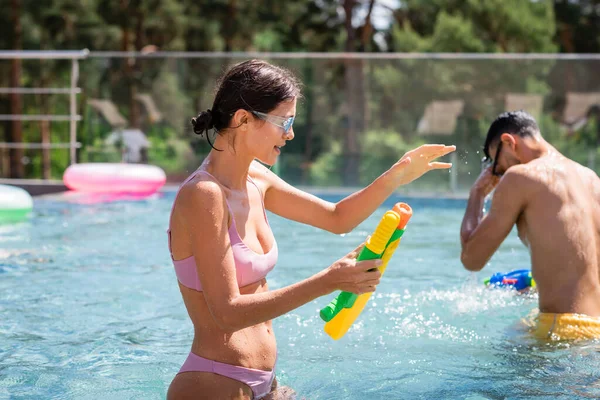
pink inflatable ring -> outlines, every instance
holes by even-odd
[[[68,167],[63,176],[63,182],[69,189],[77,191],[101,193],[117,193],[150,194],[154,193],[160,189],[166,182],[166,176],[164,171],[160,168],[156,166],[141,164],[109,163],[83,163],[81,164],[74,164]]]

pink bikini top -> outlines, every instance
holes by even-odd
[[[278,253],[277,244],[275,240],[270,250],[265,254],[261,254],[257,253],[246,246],[241,239],[237,230],[233,213],[229,204],[226,199],[227,206],[231,217],[231,224],[228,231],[234,259],[235,263],[238,286],[242,287],[261,280],[274,268],[278,258]],[[172,252],[171,255],[178,281],[185,287],[198,291],[203,291],[202,286],[198,276],[194,256],[179,260],[173,259]],[[262,191],[250,177],[247,179],[256,187],[260,194],[262,200]],[[169,228],[168,237],[169,251],[171,252],[171,232]],[[205,171],[198,171],[197,173],[204,173],[209,176],[216,182],[219,183],[211,174]],[[196,175],[195,173],[183,182],[181,187]],[[265,209],[263,204],[263,213],[268,226],[269,225]]]

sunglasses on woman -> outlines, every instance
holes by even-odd
[[[292,126],[295,118],[295,116],[289,117],[288,118],[277,116],[272,115],[256,111],[252,111],[252,113],[259,118],[268,122],[283,129],[286,134],[288,133]]]

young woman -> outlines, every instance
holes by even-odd
[[[379,261],[355,261],[359,247],[327,268],[304,280],[277,290],[269,290],[266,277],[278,260],[278,247],[267,220],[266,209],[285,218],[320,228],[337,234],[350,231],[374,212],[400,185],[407,184],[430,170],[448,168],[452,165],[432,161],[455,150],[455,146],[425,145],[407,153],[369,186],[334,204],[292,187],[255,160],[273,166],[286,142],[294,138],[293,123],[296,112],[296,101],[300,94],[299,83],[289,71],[260,60],[251,60],[232,66],[222,78],[212,107],[192,120],[195,133],[203,135],[213,128],[217,133],[212,149],[200,167],[182,184],[174,202],[170,220],[169,247],[183,298],[194,327],[194,338],[189,356],[170,385],[168,399],[258,399],[267,397],[276,387],[275,370],[277,351],[271,320],[337,289],[360,294],[374,291],[380,277],[378,270],[370,271]]]

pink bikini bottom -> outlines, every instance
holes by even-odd
[[[275,368],[271,371],[267,371],[242,367],[223,363],[207,359],[190,352],[186,360],[178,373],[189,372],[208,372],[220,375],[236,380],[245,384],[251,388],[255,399],[260,399],[269,393],[275,376]]]

